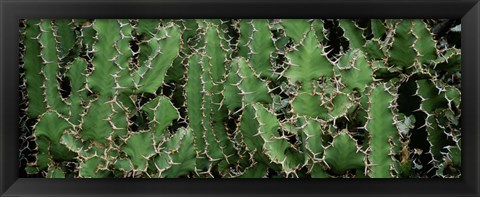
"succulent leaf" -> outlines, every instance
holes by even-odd
[[[324,159],[326,163],[333,172],[337,174],[343,174],[350,170],[357,169],[362,170],[365,166],[365,154],[358,149],[356,142],[346,131],[342,131],[336,135],[333,139],[333,143],[325,149],[325,157]]]
[[[391,177],[390,169],[394,165],[394,161],[391,155],[393,150],[393,143],[397,143],[399,136],[397,129],[394,125],[393,115],[390,109],[391,103],[394,98],[385,87],[385,84],[380,84],[375,87],[370,94],[369,119],[366,126],[369,134],[369,145],[371,152],[368,157],[369,161],[371,162],[369,170],[369,176],[376,178],[386,178]]]

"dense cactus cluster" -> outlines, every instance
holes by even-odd
[[[457,21],[417,20],[307,20],[287,19],[221,20],[217,19],[161,20],[156,19],[36,20],[29,19],[20,21],[21,120],[20,152],[21,170],[29,177],[131,177],[170,178],[179,177],[202,178],[219,177],[228,178],[297,177],[301,178],[366,177],[376,178],[461,177],[460,71],[461,65]]]

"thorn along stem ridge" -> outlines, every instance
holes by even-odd
[[[23,177],[76,178],[276,178],[421,178],[430,177],[461,178],[461,54],[458,32],[450,31],[438,35],[431,31],[439,24],[457,26],[460,21],[380,19],[167,19],[68,19],[43,20],[28,19],[20,21],[20,89],[21,105],[20,165]]]

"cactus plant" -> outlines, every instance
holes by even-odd
[[[450,40],[453,36],[437,36],[432,33],[436,20],[366,19],[359,20],[341,19],[130,19],[27,19],[21,20],[20,55],[21,130],[20,169],[28,177],[64,178],[68,177],[85,178],[174,178],[178,177],[201,178],[308,178],[377,178],[432,177],[457,178],[461,176],[461,49]]]

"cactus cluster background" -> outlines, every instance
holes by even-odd
[[[279,19],[207,19],[189,20],[143,19],[75,19],[35,20],[20,20],[20,114],[20,173],[25,177],[63,178],[118,177],[173,178],[178,177],[201,178],[219,177],[226,178],[366,178],[421,178],[430,177],[457,178],[461,176],[461,60],[459,20],[423,20]]]

